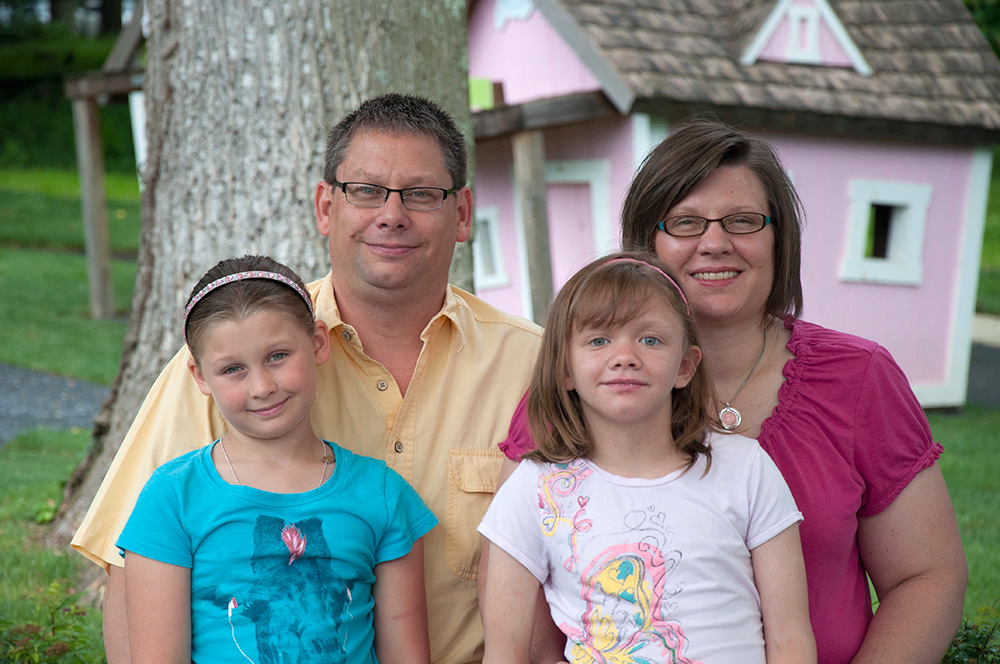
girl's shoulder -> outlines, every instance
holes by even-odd
[[[710,445],[711,453],[711,471],[716,469],[717,464],[720,468],[733,469],[745,468],[759,462],[760,457],[767,455],[757,440],[735,433],[723,433],[711,430],[706,437],[706,443]],[[701,456],[698,463],[703,463]]]
[[[561,478],[567,482],[573,482],[574,478],[581,479],[590,474],[589,465],[586,460],[580,458],[564,462],[552,462],[529,459],[522,459],[505,484],[537,486],[542,479]]]
[[[218,441],[216,440],[200,448],[192,450],[162,464],[153,472],[153,477],[160,476],[169,477],[187,474],[203,467],[206,463],[211,464],[211,450]]]

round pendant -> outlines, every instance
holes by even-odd
[[[730,431],[735,429],[740,425],[742,418],[741,413],[736,409],[730,406],[727,406],[719,412],[719,420],[725,430]]]

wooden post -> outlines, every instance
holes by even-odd
[[[542,325],[549,304],[553,295],[553,285],[546,199],[546,187],[544,167],[544,135],[542,131],[535,130],[513,134],[512,141],[515,190],[520,202],[525,233],[526,255],[532,305],[532,319]]]
[[[72,99],[78,171],[80,180],[85,244],[90,295],[90,308],[92,317],[100,319],[111,317],[114,313],[114,301],[111,277],[111,263],[106,200],[104,186],[104,165],[100,137],[98,107],[94,97]]]

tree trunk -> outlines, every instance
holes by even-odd
[[[93,448],[68,481],[60,511],[49,534],[49,544],[65,547],[83,517],[143,399],[161,368],[181,345],[180,314],[190,288],[202,273],[223,257],[264,252],[289,265],[308,282],[329,271],[329,256],[314,223],[313,189],[322,176],[325,136],[330,125],[367,97],[391,91],[419,94],[434,100],[451,113],[472,141],[468,106],[466,9],[464,0],[242,0],[238,2],[147,0],[148,33],[145,86],[148,151],[143,177],[142,226],[137,275],[120,371],[108,400],[96,422]],[[472,275],[471,253],[463,252],[458,274]],[[471,275],[462,283],[471,288]]]

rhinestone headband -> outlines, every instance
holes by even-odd
[[[254,270],[230,274],[210,282],[191,298],[184,311],[184,331],[185,341],[187,341],[187,332],[188,316],[195,306],[211,292],[225,285],[247,279],[265,279],[279,282],[288,286],[296,291],[303,299],[307,305],[311,316],[315,318],[314,308],[310,297],[305,290],[292,280],[282,274],[266,271]]]
[[[639,264],[649,267],[659,273],[672,284],[679,294],[685,305],[685,309],[689,318],[691,315],[690,308],[686,297],[683,291],[674,279],[661,269],[650,263],[638,259],[627,257],[619,257],[607,261],[604,265],[622,262],[627,262]]]

